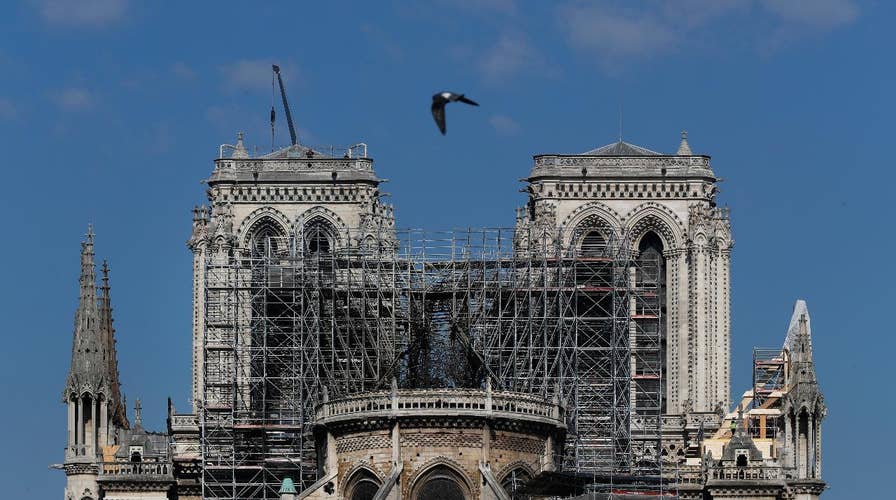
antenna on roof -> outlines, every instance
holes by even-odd
[[[621,90],[620,89],[619,100],[619,142],[623,142],[623,99]]]

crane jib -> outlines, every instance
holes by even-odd
[[[276,65],[272,65],[273,70],[277,77],[281,95],[291,139],[291,145],[298,145],[297,137],[292,118],[283,82],[280,73],[280,68]],[[272,123],[274,115],[273,110],[272,111]]]

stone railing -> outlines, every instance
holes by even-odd
[[[535,157],[535,169],[542,167],[548,168],[577,167],[597,167],[601,168],[626,167],[689,167],[705,169],[710,169],[710,159],[706,156],[646,156],[614,157],[579,155],[541,155]]]
[[[172,473],[171,464],[167,463],[139,462],[107,462],[102,464],[101,469],[101,474],[108,476],[148,476],[171,477]]]
[[[535,421],[549,424],[560,427],[565,427],[565,411],[561,406],[527,394],[481,390],[455,389],[430,389],[426,390],[400,390],[393,392],[379,392],[347,397],[325,402],[316,408],[316,421],[321,424],[374,417],[453,416],[467,416]]]
[[[706,470],[701,466],[685,466],[678,469],[675,473],[675,482],[680,485],[703,485],[707,480],[728,481],[772,481],[784,479],[783,469],[779,467],[759,465],[749,466],[742,466],[728,465],[724,466],[716,465]]]
[[[704,469],[700,466],[684,466],[675,471],[675,482],[680,485],[698,485],[702,486],[705,482],[706,476]]]
[[[280,172],[319,171],[350,171],[373,172],[373,161],[368,158],[333,158],[311,157],[297,157],[286,159],[261,159],[257,158],[247,159],[236,159],[228,158],[215,160],[215,173],[222,173],[240,171],[247,172]]]
[[[193,431],[198,430],[199,424],[197,415],[193,414],[173,414],[171,417],[171,427],[173,431]]]
[[[776,480],[783,479],[782,469],[778,467],[756,466],[730,466],[719,466],[711,467],[708,472],[709,479],[714,480],[724,480],[728,481],[739,480]]]

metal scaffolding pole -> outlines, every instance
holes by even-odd
[[[223,256],[210,251],[204,270],[203,400],[200,409],[204,499],[274,499],[285,476],[308,487],[319,475],[312,425],[313,410],[325,398],[387,388],[394,378],[403,387],[481,387],[489,378],[496,387],[558,399],[568,406],[569,428],[563,467],[585,474],[661,474],[660,460],[665,334],[662,321],[661,261],[648,259],[634,250],[629,235],[608,233],[602,246],[582,247],[586,234],[493,228],[434,233],[387,230],[371,236],[369,228],[337,235],[327,228],[292,236],[261,231],[249,249],[234,249]]]

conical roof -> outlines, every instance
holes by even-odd
[[[101,333],[102,326],[100,312],[98,307],[94,255],[93,233],[90,227],[86,239],[81,245],[81,269],[79,281],[79,302],[75,317],[73,339],[72,358],[67,383],[67,392],[79,394],[86,392],[94,393],[107,391],[105,376],[107,369],[105,354],[106,350]]]
[[[818,385],[814,364],[812,348],[810,320],[808,310],[805,301],[799,299],[795,304],[793,314],[784,347],[789,353],[790,361],[788,381],[788,398],[794,406],[807,406],[811,408],[817,405],[824,407],[824,400]]]

